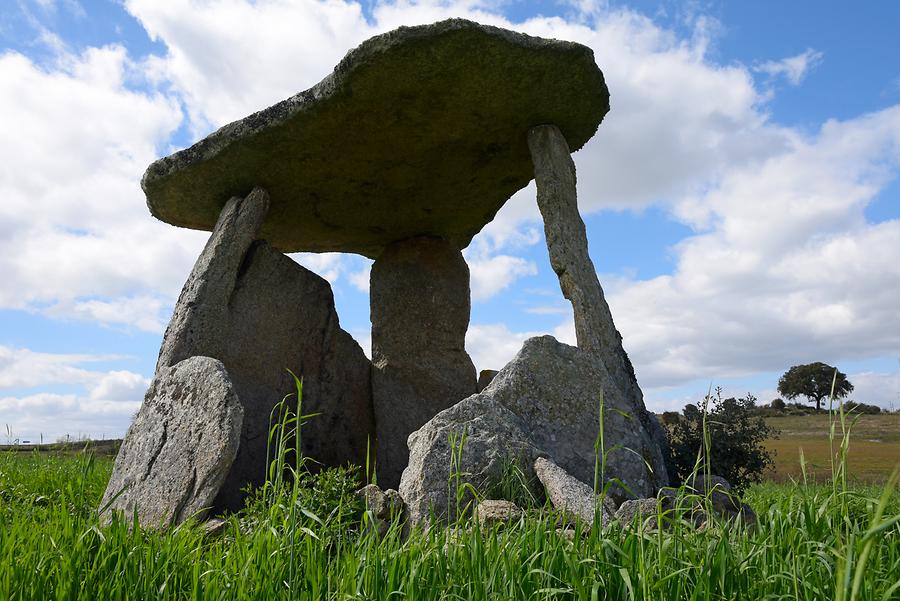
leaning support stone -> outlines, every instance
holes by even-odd
[[[563,295],[572,303],[576,335],[578,347],[594,354],[601,360],[612,378],[629,399],[659,447],[662,461],[650,463],[661,465],[669,461],[665,435],[659,423],[644,411],[643,396],[636,379],[632,365],[622,345],[622,338],[615,326],[589,253],[585,226],[577,207],[576,172],[566,140],[556,125],[543,125],[530,129],[528,136],[528,143],[534,165],[538,205],[544,221],[544,227],[551,265],[558,277]],[[668,474],[657,474],[664,483]]]
[[[407,437],[438,413],[477,391],[475,367],[465,349],[465,336],[470,316],[469,271],[459,249],[440,238],[420,237],[393,243],[379,256],[372,267],[370,291],[372,331],[373,391],[378,443],[376,459],[379,484],[396,488],[409,456]]]
[[[157,372],[189,357],[200,355],[217,358],[225,365],[244,410],[239,452],[214,504],[216,509],[238,509],[242,506],[245,486],[262,484],[266,475],[267,440],[273,407],[297,388],[287,369],[303,379],[302,413],[317,414],[304,424],[302,435],[303,452],[325,465],[364,464],[369,442],[375,438],[371,399],[371,365],[354,339],[340,328],[329,283],[256,237],[268,209],[268,193],[258,188],[245,198],[232,198],[225,205],[214,230],[181,293],[161,347]],[[296,410],[296,396],[288,400],[289,407]]]

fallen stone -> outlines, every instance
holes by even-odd
[[[246,485],[260,485],[266,478],[267,441],[272,410],[287,395],[297,392],[289,370],[303,379],[302,413],[318,413],[305,423],[302,433],[302,451],[327,466],[365,463],[368,442],[375,438],[371,398],[371,367],[361,348],[339,324],[329,283],[272,248],[266,241],[254,240],[267,212],[268,195],[259,188],[245,198],[229,199],[208,242],[184,286],[161,346],[157,372],[191,356],[214,357],[224,363],[244,411],[240,449],[215,505],[216,509],[241,509]],[[296,411],[296,394],[289,402]]]
[[[377,431],[376,469],[379,483],[396,487],[408,460],[407,438],[437,413],[476,392],[475,368],[465,349],[465,336],[470,316],[469,271],[460,251],[447,242],[437,238],[415,238],[391,244],[375,262],[371,271],[370,297],[372,330],[372,389]]]
[[[376,258],[393,241],[420,235],[437,235],[463,249],[511,196],[534,178],[524,137],[529,128],[549,121],[558,125],[575,151],[591,138],[609,107],[609,94],[589,48],[576,43],[538,38],[458,19],[427,25],[402,28],[371,38],[347,54],[328,77],[310,89],[224,127],[193,146],[151,164],[141,181],[151,213],[166,223],[196,229],[212,230],[224,198],[244,195],[255,185],[266,187],[272,198],[271,217],[259,235],[281,251],[345,251]]]
[[[111,512],[122,512],[127,520],[135,513],[144,528],[166,528],[192,518],[203,519],[216,498],[238,452],[243,411],[230,377],[222,363],[209,357],[195,356],[163,369],[156,374],[146,394],[145,399],[120,448],[101,505],[108,508],[105,519],[109,521]]]
[[[625,501],[618,509],[615,514],[614,519],[623,527],[636,527],[654,531],[659,525],[658,519],[660,510],[671,519],[671,514],[666,512],[671,512],[672,508],[666,507],[662,500],[655,498],[647,498],[643,499],[630,499]]]
[[[534,470],[538,478],[543,485],[548,498],[556,509],[560,511],[568,524],[573,525],[579,521],[589,526],[593,524],[597,515],[601,516],[601,525],[608,524],[615,507],[610,505],[609,497],[602,498],[594,493],[592,488],[569,474],[550,459],[540,457],[535,461]]]
[[[603,365],[596,356],[559,342],[548,335],[527,340],[518,354],[497,376],[488,388],[440,413],[409,437],[410,461],[401,479],[400,492],[408,505],[411,523],[428,520],[431,513],[443,520],[454,517],[459,509],[446,495],[451,473],[460,473],[477,489],[503,476],[503,466],[515,461],[520,467],[528,483],[535,476],[534,461],[539,457],[547,457],[581,482],[594,482],[595,444],[599,428],[599,400],[602,392],[605,406],[606,479],[617,478],[626,483],[629,491],[618,491],[622,496],[649,497],[667,482],[664,466],[659,472],[648,470],[643,460],[660,454],[644,425],[639,412],[611,382]],[[465,439],[457,464],[451,467],[451,436],[460,444],[465,432]],[[536,498],[543,498],[539,485],[533,493]]]
[[[477,386],[477,392],[482,392],[491,382],[496,376],[499,372],[496,370],[485,369],[480,372],[478,377]]]
[[[522,517],[523,511],[514,503],[504,500],[483,500],[474,508],[473,517],[478,524],[483,528],[490,528],[496,525],[505,525],[518,520]]]
[[[204,522],[202,526],[204,535],[208,537],[215,538],[224,535],[227,530],[229,525],[229,521],[219,518],[212,518]]]

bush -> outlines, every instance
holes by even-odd
[[[880,407],[854,401],[851,401],[844,403],[844,411],[859,414],[880,414],[882,410]]]
[[[770,403],[770,407],[776,410],[783,411],[785,408],[785,402],[780,398],[775,398]]]
[[[708,461],[711,473],[724,477],[738,490],[749,484],[761,481],[763,472],[773,463],[772,453],[764,448],[764,440],[776,435],[778,431],[756,415],[754,410],[756,399],[751,394],[741,399],[730,398],[722,399],[720,387],[715,394],[707,397],[704,404],[708,410],[705,421],[709,444],[704,444],[704,412],[694,404],[686,405],[681,415],[673,424],[666,424],[666,430],[672,452],[672,457],[677,477],[684,482],[694,470],[699,457],[701,462]]]

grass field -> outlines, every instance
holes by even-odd
[[[774,469],[767,474],[768,478],[780,482],[802,478],[799,457],[802,448],[807,466],[808,477],[821,481],[830,480],[831,470],[828,415],[819,415],[776,417],[766,418],[767,423],[782,431],[779,438],[766,441],[766,447],[777,452]],[[852,443],[848,457],[848,473],[851,481],[870,483],[880,483],[886,481],[894,469],[900,466],[900,414],[862,415],[851,428]]]
[[[556,516],[537,512],[506,529],[416,532],[405,542],[396,527],[382,539],[360,527],[354,512],[303,505],[308,497],[282,494],[260,501],[242,515],[231,516],[226,534],[213,538],[191,523],[166,532],[149,532],[120,521],[102,527],[95,511],[111,469],[111,459],[80,455],[0,452],[0,599],[287,599],[380,600],[633,599],[650,600],[776,599],[889,601],[900,597],[900,493],[884,496],[882,488],[857,486],[843,490],[828,486],[767,483],[750,488],[745,498],[760,516],[757,529],[722,524],[700,531],[680,521],[666,532],[642,532],[615,527],[582,532],[573,543],[556,534]],[[335,508],[351,503],[351,487],[345,487]]]

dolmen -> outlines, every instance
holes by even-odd
[[[584,482],[593,476],[600,407],[604,407],[608,449],[603,477],[623,483],[621,494],[646,498],[668,481],[662,431],[647,410],[589,256],[585,229],[576,205],[575,168],[570,155],[591,139],[609,108],[609,93],[590,49],[577,43],[537,38],[456,18],[429,25],[401,28],[369,39],[351,52],[316,86],[224,127],[190,147],[152,163],[141,182],[152,215],[172,225],[213,232],[182,290],[163,340],[154,378],[118,455],[102,506],[137,517],[147,526],[166,526],[208,513],[241,508],[247,488],[265,482],[270,419],[277,404],[296,389],[292,373],[302,379],[302,412],[315,415],[303,426],[302,451],[323,466],[373,462],[380,486],[400,488],[414,522],[453,511],[446,499],[451,439],[465,432],[462,467],[474,480],[487,478],[507,462],[547,457]],[[544,337],[528,340],[519,355],[490,382],[479,383],[464,344],[470,317],[469,271],[461,252],[514,193],[535,178],[551,263],[574,310],[578,348]],[[374,259],[370,282],[372,361],[340,325],[329,283],[284,254],[301,251],[354,253]]]

